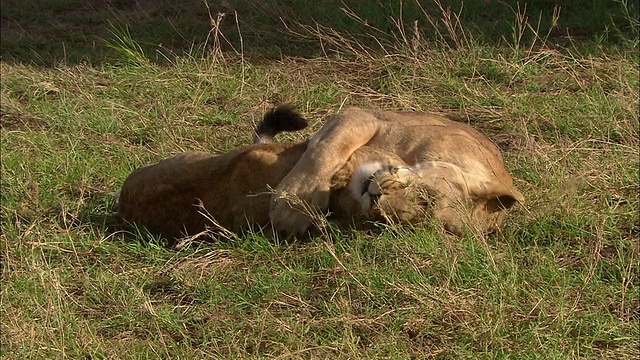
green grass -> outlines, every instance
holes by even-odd
[[[239,18],[222,4],[208,3],[214,21],[219,8],[227,12],[219,29],[212,29],[204,3],[148,2],[135,9],[117,0],[107,7],[93,2],[6,2],[2,4],[3,35],[1,71],[1,220],[0,355],[4,358],[407,358],[637,358],[639,344],[638,234],[638,38],[632,3],[595,1],[582,7],[567,1],[553,27],[553,6],[546,3],[526,8],[490,2],[483,8],[467,8],[447,22],[447,3],[423,2],[424,12],[413,2],[369,6],[353,5],[351,10],[367,23],[341,11],[333,2],[276,7],[273,2],[233,2]],[[281,138],[300,141],[320,127],[327,116],[347,105],[441,112],[474,125],[503,148],[507,166],[527,199],[526,206],[511,210],[504,232],[492,236],[453,238],[429,226],[414,229],[384,228],[375,233],[330,232],[306,242],[282,243],[255,234],[170,250],[143,229],[117,230],[110,211],[113,193],[133,169],[183,151],[198,150],[221,152],[250,142],[253,123],[276,102],[293,102],[312,121],[310,131]],[[273,18],[281,14],[289,29]],[[422,32],[413,32],[416,18]],[[402,16],[404,28],[393,24]]]

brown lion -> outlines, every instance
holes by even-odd
[[[308,143],[272,143],[273,136],[281,131],[293,131],[306,127],[306,121],[290,107],[281,106],[267,113],[256,129],[256,144],[238,148],[227,153],[218,155],[201,152],[188,152],[136,170],[125,181],[117,198],[115,209],[124,221],[144,226],[152,232],[173,238],[200,233],[208,228],[224,228],[234,232],[265,227],[271,224],[270,205],[274,187],[282,188],[282,180],[299,168],[310,148],[318,146],[317,135]],[[311,210],[328,213],[339,222],[360,225],[370,220],[416,224],[433,219],[439,220],[447,230],[459,235],[469,228],[485,232],[495,230],[501,225],[505,210],[523,197],[511,184],[511,179],[505,170],[501,178],[510,182],[488,182],[485,174],[467,170],[456,164],[442,160],[436,155],[411,167],[392,151],[368,145],[353,149],[345,161],[336,165],[334,161],[327,165],[335,168],[328,183],[326,205]],[[313,217],[304,202],[300,202],[295,193],[287,194],[281,191],[276,199],[285,199],[296,219],[303,219],[310,222]],[[300,234],[307,230],[309,224],[302,226],[294,222],[290,228],[278,228],[288,233]],[[497,158],[502,169],[500,154],[497,150],[490,153]],[[457,132],[460,128],[453,126],[448,131]],[[348,138],[344,147],[350,147]],[[487,140],[481,144],[492,144]]]
[[[223,228],[236,233],[244,230],[264,228],[270,224],[269,207],[272,191],[297,162],[306,149],[307,143],[272,143],[273,136],[282,131],[294,131],[306,127],[307,123],[292,107],[280,106],[267,113],[256,129],[255,140],[256,144],[240,147],[224,154],[212,154],[204,152],[187,152],[138,169],[129,175],[118,192],[114,208],[119,218],[124,222],[143,226],[153,233],[160,234],[169,239],[201,233],[208,228],[215,231]],[[366,148],[354,153],[344,170],[337,173],[332,186],[335,190],[329,209],[332,218],[344,223],[363,223],[366,219],[356,198],[347,190],[351,172],[361,164],[374,161],[387,164],[405,164],[393,154],[374,148]]]
[[[410,217],[417,211],[423,211],[426,216],[439,219],[449,231],[459,234],[468,229],[484,232],[496,229],[503,223],[505,211],[516,203],[524,201],[524,197],[513,184],[512,178],[505,168],[500,151],[490,140],[468,125],[431,114],[412,112],[389,112],[350,108],[331,118],[310,140],[303,155],[293,168],[279,184],[272,199],[271,220],[276,229],[298,234],[307,230],[312,221],[306,213],[300,211],[298,204],[303,203],[308,208],[323,210],[328,208],[332,191],[332,180],[338,172],[346,166],[354,153],[370,147],[378,147],[400,158],[406,163],[404,167],[390,166],[386,172],[384,164],[368,167],[361,178],[369,179],[363,182],[355,181],[361,188],[360,202],[365,213],[377,213],[388,207],[401,214],[399,218]],[[299,200],[294,203],[287,200],[293,195]]]

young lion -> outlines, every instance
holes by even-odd
[[[239,232],[250,228],[265,227],[270,223],[269,212],[271,189],[279,183],[298,161],[306,149],[308,143],[272,143],[273,136],[281,131],[293,131],[306,127],[306,121],[291,107],[281,106],[267,113],[257,128],[255,140],[257,144],[241,147],[224,154],[211,154],[203,152],[187,152],[138,169],[127,177],[117,196],[114,208],[120,218],[126,222],[145,226],[151,232],[161,234],[169,239],[200,233],[209,227],[219,226],[234,232]],[[348,189],[348,183],[354,170],[360,165],[373,161],[388,164],[405,165],[402,161],[393,154],[374,148],[365,148],[355,152],[342,171],[337,172],[331,189],[335,189],[328,208],[335,218],[361,224],[366,220],[357,199]]]
[[[235,232],[252,227],[263,227],[271,224],[269,212],[272,189],[299,166],[310,146],[318,143],[270,143],[277,132],[298,130],[306,126],[306,121],[290,107],[282,106],[267,113],[256,130],[256,144],[242,147],[225,154],[217,155],[200,152],[188,152],[135,171],[124,181],[115,207],[120,217],[127,222],[143,225],[153,232],[173,238],[186,234],[196,234],[214,225],[212,219],[220,226]],[[409,167],[400,157],[389,151],[367,145],[355,149],[344,163],[333,173],[328,188],[328,205],[321,210],[331,213],[334,219],[357,225],[372,220],[415,224],[433,219],[440,221],[448,231],[461,235],[468,227],[484,232],[495,230],[501,225],[505,209],[513,204],[519,193],[503,185],[489,182],[480,174],[466,170],[457,165],[436,159],[421,162],[418,166]],[[309,218],[308,209],[295,207],[294,215]],[[295,203],[295,194],[281,194],[279,196]],[[301,233],[293,226],[279,229],[289,233]]]
[[[499,149],[488,139],[468,125],[450,120],[437,115],[421,113],[374,111],[355,108],[350,108],[330,119],[310,140],[305,152],[289,174],[279,183],[273,196],[270,217],[276,229],[296,233],[303,233],[309,226],[311,221],[308,215],[299,211],[299,204],[322,211],[328,207],[331,193],[331,180],[346,163],[352,154],[366,146],[380,147],[398,156],[412,167],[394,173],[401,184],[413,184],[404,191],[394,193],[390,200],[398,200],[404,205],[407,200],[407,193],[422,192],[437,200],[432,204],[433,216],[441,219],[451,231],[458,233],[469,227],[484,231],[493,229],[500,225],[504,217],[504,210],[519,202],[524,202],[524,197],[514,186],[511,176],[504,167]],[[382,198],[371,198],[363,192],[363,203],[365,208],[371,208],[371,203]],[[294,203],[287,200],[293,195],[300,200]]]

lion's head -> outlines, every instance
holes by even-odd
[[[442,222],[446,230],[461,236],[467,228],[485,232],[497,230],[502,224],[506,210],[515,204],[524,200],[522,194],[510,184],[501,184],[485,180],[482,176],[463,171],[460,167],[450,163],[441,161],[426,161],[415,166],[397,165],[388,165],[378,162],[365,164],[357,168],[349,183],[349,189],[353,197],[357,199],[363,213],[370,219],[396,223],[417,224],[436,219]]]

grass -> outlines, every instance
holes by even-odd
[[[279,8],[272,2],[234,2],[236,15],[222,3],[173,5],[167,2],[138,3],[138,9],[123,3],[3,1],[1,112],[1,245],[0,355],[4,358],[518,358],[637,358],[640,316],[638,282],[638,86],[637,23],[627,2],[593,2],[582,8],[569,1],[557,16],[551,6],[527,7],[491,2],[484,8],[460,8],[445,2],[402,3],[391,3],[341,11],[338,4],[321,2],[313,12],[301,12],[302,2]],[[504,232],[488,237],[451,238],[432,228],[383,228],[377,233],[343,233],[331,231],[307,242],[281,243],[255,234],[170,250],[143,229],[124,231],[113,228],[110,207],[114,191],[134,168],[186,150],[221,152],[250,142],[252,125],[272,103],[293,102],[311,119],[311,130],[282,138],[299,141],[320,127],[327,116],[347,105],[441,112],[477,127],[503,148],[507,166],[528,200],[526,206],[511,212]],[[228,13],[216,24],[217,9]]]

